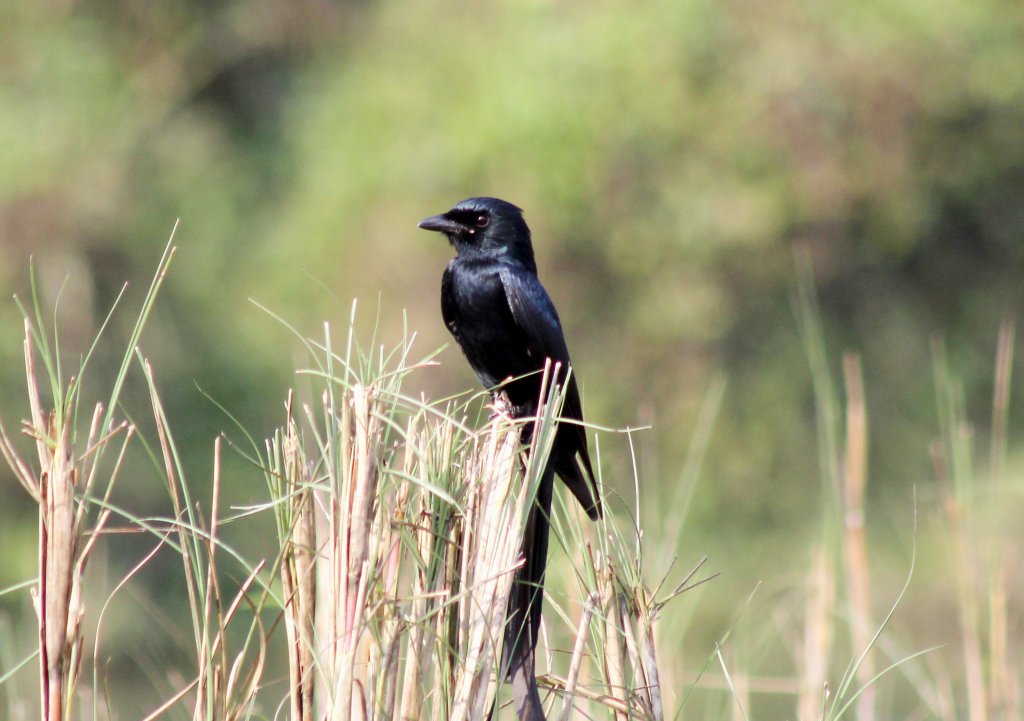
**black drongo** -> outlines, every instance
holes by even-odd
[[[536,415],[546,360],[559,366],[554,382],[567,385],[561,417],[578,423],[560,423],[523,538],[524,565],[516,573],[509,602],[503,665],[511,681],[520,719],[544,719],[534,673],[534,656],[540,622],[553,478],[557,473],[593,520],[602,516],[602,506],[589,454],[579,395],[558,313],[538,278],[529,229],[518,206],[496,198],[478,197],[461,201],[446,213],[423,219],[418,227],[444,234],[457,251],[443,274],[441,297],[442,318],[484,386],[506,394],[514,416],[525,419]],[[525,432],[532,432],[532,424],[525,425]]]

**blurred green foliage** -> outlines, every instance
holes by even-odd
[[[97,2],[52,0],[0,5],[0,288],[25,295],[29,255],[35,256],[46,308],[55,305],[70,358],[91,339],[124,281],[137,299],[177,218],[179,255],[142,347],[154,363],[179,442],[197,476],[208,473],[212,437],[232,425],[197,389],[198,385],[261,436],[278,424],[296,350],[280,327],[248,301],[251,297],[313,333],[325,317],[341,326],[355,297],[364,325],[379,319],[381,338],[396,338],[404,309],[423,353],[448,341],[437,307],[439,278],[450,251],[415,223],[469,195],[498,195],[523,206],[534,233],[542,277],[559,307],[582,382],[589,420],[606,426],[655,425],[640,441],[641,476],[649,501],[670,497],[703,396],[720,372],[729,382],[686,539],[693,549],[741,549],[753,538],[806,537],[818,494],[811,381],[793,315],[794,251],[813,260],[829,349],[862,352],[871,420],[871,493],[908,503],[911,484],[929,484],[928,442],[938,432],[930,370],[932,338],[944,337],[974,417],[987,414],[997,327],[1002,315],[1024,311],[1024,5],[1000,0],[896,0],[836,3],[669,0],[560,3],[535,0],[473,2]],[[0,306],[0,413],[9,425],[24,414],[19,313],[7,301]],[[418,380],[431,396],[473,388],[476,382],[453,347]],[[622,443],[606,442],[606,479],[628,499],[632,464]],[[262,492],[241,463],[226,482],[240,503]],[[32,529],[28,502],[0,506],[0,527]],[[31,570],[19,565],[0,569],[5,584]],[[724,566],[759,562],[725,555]]]

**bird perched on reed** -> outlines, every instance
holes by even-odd
[[[544,366],[549,360],[555,370],[554,382],[566,386],[561,418],[576,422],[560,423],[526,526],[522,546],[524,565],[516,572],[509,601],[502,666],[510,681],[520,720],[538,721],[544,718],[535,675],[534,662],[541,615],[554,475],[560,477],[593,520],[602,516],[602,504],[590,458],[575,374],[570,372],[570,357],[556,308],[538,278],[530,232],[519,207],[497,198],[479,197],[462,200],[447,212],[421,220],[418,227],[444,234],[457,252],[442,275],[441,306],[443,319],[484,387],[506,394],[514,418],[534,418],[541,398]],[[532,432],[532,424],[524,425],[524,435]]]

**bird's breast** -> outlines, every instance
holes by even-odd
[[[442,286],[442,314],[446,325],[456,340],[477,376],[485,386],[493,386],[512,376],[517,376],[536,370],[543,361],[538,362],[531,358],[527,341],[514,321],[498,268],[452,262],[446,271]]]

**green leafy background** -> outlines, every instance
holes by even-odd
[[[32,255],[44,308],[54,308],[68,364],[86,348],[125,280],[129,303],[139,300],[177,218],[178,256],[141,348],[155,367],[179,444],[198,484],[208,476],[213,437],[233,426],[203,390],[262,438],[283,420],[281,404],[303,359],[285,330],[250,302],[252,298],[312,334],[328,319],[341,334],[355,297],[361,326],[394,343],[406,321],[424,355],[449,340],[438,316],[438,280],[451,251],[442,239],[415,229],[418,220],[470,195],[501,195],[526,209],[544,282],[558,305],[583,388],[587,417],[602,426],[654,426],[635,437],[635,459],[622,435],[602,439],[604,474],[620,514],[632,507],[634,461],[639,469],[644,518],[657,526],[669,513],[700,407],[718,377],[728,384],[678,553],[687,562],[707,553],[724,577],[706,592],[691,641],[700,658],[759,579],[777,588],[799,582],[821,503],[811,378],[794,311],[797,258],[812,261],[833,372],[846,349],[862,353],[870,419],[869,534],[878,559],[880,604],[892,601],[913,545],[913,488],[923,523],[940,507],[927,448],[939,432],[931,368],[938,338],[964,386],[968,417],[987,428],[998,322],[1024,305],[1024,5],[998,0],[869,0],[849,3],[731,0],[433,2],[429,0],[152,2],[49,1],[0,4],[0,290],[0,410],[8,428],[25,415],[21,317],[10,295],[26,298]],[[0,586],[34,574],[34,509],[4,468]],[[944,574],[942,545],[929,543],[924,529],[925,571],[905,624],[920,631],[918,646],[952,642],[952,600],[928,585]],[[416,374],[412,391],[437,398],[476,386],[456,348],[449,346],[436,367]],[[159,510],[164,493],[144,462],[122,483],[123,502]],[[232,504],[263,498],[258,473],[236,459],[225,480]],[[1020,469],[1019,384],[1011,392],[1010,470]],[[147,597],[179,592],[156,565],[138,584]],[[109,552],[112,578],[138,554],[128,539]],[[7,597],[0,608],[7,618],[31,618],[27,603]],[[127,395],[125,413],[146,413],[138,380]],[[131,313],[116,316],[112,336],[123,339]]]

